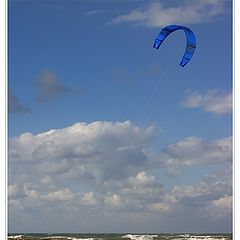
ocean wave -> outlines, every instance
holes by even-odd
[[[97,239],[91,238],[71,238],[71,240],[95,240]]]
[[[189,239],[190,235],[191,234],[180,234],[179,237],[187,238],[188,237]]]
[[[24,239],[31,240],[29,239],[34,240],[40,239],[45,240],[55,240],[53,239],[57,240],[61,239],[66,240],[71,240],[73,239],[68,237],[62,236],[55,236],[49,237],[51,236],[43,237],[34,236],[26,235],[15,235],[13,236],[8,236],[8,240],[26,240]]]
[[[99,239],[89,238],[78,238],[74,237],[60,236],[46,236],[42,237],[21,235],[17,235],[13,236],[8,236],[8,240],[23,240],[27,239],[27,240],[29,239],[36,240],[34,239],[39,240],[37,239],[42,240],[101,240],[98,238]]]
[[[23,239],[24,236],[22,235],[17,235],[13,236],[8,236],[8,239],[12,239],[17,240]]]
[[[226,238],[222,236],[213,236],[215,237],[208,235],[210,236],[206,235],[204,236],[191,236],[187,239],[190,240],[226,240]]]
[[[153,240],[154,237],[158,237],[158,235],[138,235],[128,234],[121,237],[124,238],[130,238],[132,240]]]
[[[227,240],[230,238],[226,238],[223,236],[218,236],[202,235],[195,235],[185,234],[181,234],[180,236],[179,234],[175,240]]]
[[[192,237],[192,235],[189,239],[188,237],[188,240],[226,240],[226,238],[224,237],[219,237],[205,236],[198,236]]]

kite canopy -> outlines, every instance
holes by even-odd
[[[177,30],[184,30],[186,37],[187,42],[186,47],[186,49],[181,61],[180,65],[183,67],[189,62],[193,55],[196,48],[196,39],[194,33],[188,28],[183,26],[175,25],[170,25],[166,27],[162,29],[162,30],[158,35],[154,42],[154,43],[153,47],[157,49],[159,48],[162,43],[166,38],[168,35]]]

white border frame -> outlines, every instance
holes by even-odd
[[[0,214],[1,218],[0,227],[0,239],[7,239],[7,164],[7,128],[8,130],[7,119],[7,70],[7,14],[8,0],[0,0],[0,30],[1,34],[0,39],[0,75],[1,73],[0,83],[0,152],[1,156],[0,161],[0,188],[1,192],[0,205]],[[240,239],[240,233],[239,229],[240,225],[240,216],[239,218],[240,210],[240,188],[238,184],[240,181],[240,154],[239,145],[238,145],[240,141],[240,111],[239,107],[240,97],[240,73],[239,69],[236,65],[240,58],[240,46],[239,48],[240,37],[239,32],[235,26],[235,24],[240,22],[239,10],[240,6],[239,0],[233,0],[233,46],[233,65],[232,69],[233,73],[233,160],[233,210],[233,239],[238,240]]]
[[[0,1],[0,30],[1,34],[0,41],[0,51],[1,55],[0,60],[0,75],[1,73],[0,82],[0,139],[0,151],[1,155],[0,162],[0,188],[1,192],[0,211],[1,220],[0,225],[0,239],[7,239],[7,186],[6,188],[7,182],[7,159],[6,155],[7,151],[7,146],[6,142],[7,136],[7,82],[7,0],[2,0],[4,1]]]
[[[240,84],[239,80],[240,76],[239,66],[237,66],[237,62],[239,63],[240,56],[239,51],[240,50],[239,45],[240,39],[239,32],[236,27],[236,21],[238,24],[240,20],[239,13],[240,5],[239,0],[235,0],[237,1],[233,1],[233,157],[234,161],[233,162],[233,216],[233,231],[234,239],[236,240],[240,239],[240,233],[239,229],[240,225],[240,219],[239,215],[240,211],[240,206],[239,202],[240,198],[240,189],[238,184],[240,180],[240,164],[239,159],[240,155],[239,146],[240,138],[240,134],[239,133],[240,129],[239,125],[240,119],[240,111],[239,107],[240,97]]]

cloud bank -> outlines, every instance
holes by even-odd
[[[156,218],[160,221],[167,217],[179,218],[179,211],[184,208],[190,209],[184,211],[192,211],[192,205],[196,214],[202,219],[206,216],[217,221],[223,221],[231,215],[231,171],[229,167],[231,163],[231,138],[219,139],[215,141],[208,142],[196,137],[189,137],[168,146],[160,152],[151,149],[151,144],[159,133],[155,126],[139,127],[128,121],[124,122],[107,122],[100,121],[91,123],[78,123],[62,129],[54,129],[34,135],[30,133],[24,133],[9,140],[9,217],[13,225],[17,228],[22,220],[36,227],[39,219],[46,223],[46,229],[51,225],[50,220],[54,215],[54,222],[64,230],[64,225],[60,219],[68,217],[71,224],[79,223],[78,227],[83,226],[84,222],[77,219],[90,219],[91,223],[98,219],[97,226],[105,223],[101,220],[106,216],[116,219],[122,219],[122,224],[129,222],[129,218],[139,217],[144,221],[149,221]],[[227,171],[204,177],[197,182],[183,185],[175,183],[172,187],[168,187],[168,182],[160,181],[158,176],[176,177],[181,176],[188,167],[203,165],[221,164]]]

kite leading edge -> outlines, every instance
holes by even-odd
[[[166,27],[162,29],[162,30],[158,35],[154,42],[154,43],[153,47],[157,49],[159,48],[162,43],[166,38],[168,35],[177,30],[184,30],[186,36],[186,40],[187,40],[185,52],[180,63],[181,66],[183,67],[189,62],[193,55],[196,48],[196,39],[194,33],[188,28],[183,26],[175,25],[170,25]]]

